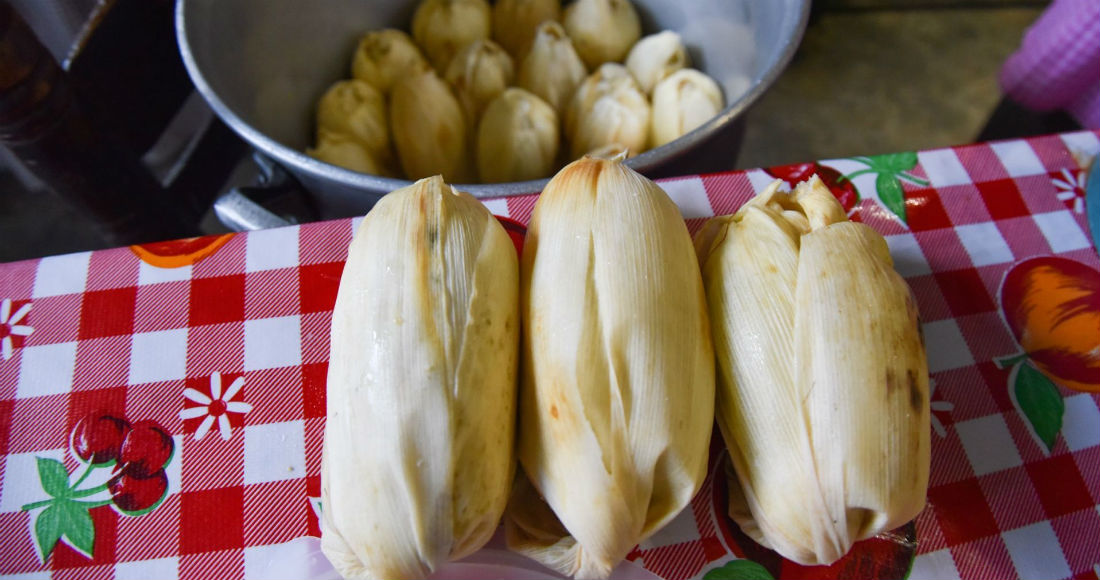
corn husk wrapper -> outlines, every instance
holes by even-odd
[[[665,525],[687,505],[705,478],[714,404],[714,366],[702,286],[689,235],[678,208],[657,185],[615,160],[583,158],[562,169],[542,191],[529,224],[521,264],[521,306],[524,320],[518,454],[525,473],[504,517],[509,547],[569,576],[603,579],[640,542]]]
[[[496,530],[514,478],[513,443],[518,341],[518,265],[514,246],[498,221],[477,201],[433,176],[383,197],[364,219],[351,244],[333,314],[322,473],[322,550],[344,578],[423,578],[447,559],[459,559],[484,545]]]
[[[688,133],[716,116],[723,108],[723,97],[721,89],[715,81],[700,71],[693,69],[680,69],[661,80],[654,89],[652,103],[653,111],[651,129],[651,146],[657,147],[672,141]]]
[[[448,182],[465,183],[472,181],[474,170],[468,151],[468,130],[463,111],[450,86],[431,69],[402,78],[395,86],[391,100],[391,124],[395,146],[402,168],[409,179],[418,179],[439,174]]]
[[[531,49],[521,63],[517,79],[518,86],[535,94],[552,106],[560,119],[565,113],[565,108],[576,89],[587,75],[587,69],[577,53],[570,38],[560,24],[554,21],[544,21],[538,28]]]
[[[358,143],[387,174],[392,174],[395,163],[390,134],[387,103],[384,94],[369,83],[356,79],[337,81],[324,93],[317,106],[317,140],[320,145],[322,135],[342,135]]]
[[[490,104],[482,117],[478,132],[477,153],[479,176],[483,183],[494,183],[529,180],[546,178],[553,174],[559,150],[559,121],[552,107],[530,92],[514,87],[506,90]]]
[[[709,220],[696,238],[710,309],[718,370],[717,418],[738,479],[731,483],[730,514],[746,534],[790,559],[806,565],[830,564],[845,554],[854,542],[907,523],[923,508],[928,480],[930,447],[928,370],[914,300],[905,281],[894,271],[884,238],[867,226],[849,221],[839,203],[816,176],[788,194],[778,191],[778,181],[732,215]]]
[[[563,126],[563,132],[566,139],[570,140],[574,139],[579,121],[579,117],[585,112],[591,109],[598,98],[618,91],[627,90],[640,91],[640,86],[625,66],[617,63],[604,63],[591,73],[584,80],[577,88],[567,106]]]
[[[497,0],[492,7],[492,33],[494,40],[510,53],[517,63],[521,63],[533,43],[538,26],[546,20],[561,21],[561,0]]]
[[[492,40],[484,39],[470,43],[456,55],[447,68],[444,79],[453,87],[466,116],[468,126],[472,128],[476,126],[486,106],[514,82],[515,70],[511,56]]]
[[[565,29],[573,41],[579,55],[589,69],[593,69],[606,62],[622,62],[630,50],[641,37],[641,23],[636,10],[630,0],[577,0],[564,8],[562,21]]]
[[[603,159],[626,159],[629,153],[626,147],[617,143],[611,143],[584,154],[587,157]]]
[[[422,0],[413,15],[412,24],[412,35],[416,43],[422,50],[431,64],[440,74],[444,73],[452,58],[465,46],[475,41],[490,38],[491,28],[491,9],[487,0]]]
[[[575,110],[575,119],[570,140],[570,153],[574,159],[591,151],[598,150],[612,144],[626,148],[630,156],[645,152],[650,138],[651,108],[648,100],[634,82],[621,84],[606,94],[599,95],[589,104],[582,103]]]
[[[352,77],[371,83],[385,95],[389,95],[395,82],[404,76],[429,66],[426,59],[409,35],[404,31],[392,28],[368,32],[359,41],[352,60],[351,69]]]
[[[632,47],[625,60],[625,65],[646,94],[651,94],[658,83],[666,77],[690,64],[690,58],[679,34],[667,30],[643,37]]]
[[[397,177],[391,166],[382,164],[359,142],[343,134],[336,134],[321,130],[318,135],[316,147],[307,149],[306,153],[316,159],[334,165],[362,173],[391,177]]]

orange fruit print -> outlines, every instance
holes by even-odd
[[[1100,271],[1073,260],[1054,256],[1044,256],[1021,261],[1006,274],[1001,290],[1001,306],[1006,321],[1015,338],[1039,371],[1058,384],[1077,391],[1100,392]]]
[[[194,264],[214,253],[236,234],[224,234],[157,242],[130,246],[131,251],[143,261],[150,265],[162,268],[175,268]]]

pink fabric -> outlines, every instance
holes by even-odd
[[[1066,110],[1085,126],[1091,128],[1100,128],[1100,3],[1096,0],[1055,0],[1025,34],[1019,49],[1007,59],[1001,71],[1000,82],[1007,96],[1023,106],[1039,111]]]

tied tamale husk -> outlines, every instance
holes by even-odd
[[[711,219],[695,238],[708,298],[718,371],[717,417],[737,478],[731,482],[730,514],[746,534],[789,559],[805,565],[830,564],[849,552],[853,543],[909,522],[924,507],[930,460],[929,374],[915,300],[906,282],[895,272],[884,238],[865,224],[850,222],[830,191],[816,176],[786,194],[777,181],[732,215]]]
[[[633,547],[664,526],[687,505],[705,478],[713,420],[714,366],[702,283],[687,228],[676,205],[656,184],[625,166],[621,157],[611,159],[583,158],[562,169],[543,189],[529,224],[521,264],[521,305],[524,323],[523,370],[521,374],[518,455],[524,474],[504,516],[508,547],[562,573],[579,578],[606,578]]]
[[[513,450],[519,330],[517,254],[505,230],[479,201],[455,190],[436,175],[384,196],[364,218],[352,241],[333,312],[322,469],[322,550],[344,578],[424,578],[445,561],[462,558],[483,546],[497,529],[512,486],[515,469]]]

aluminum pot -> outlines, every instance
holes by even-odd
[[[380,196],[411,182],[359,173],[315,160],[303,152],[312,142],[315,104],[330,83],[349,76],[349,63],[359,37],[368,30],[389,27],[408,29],[416,1],[340,0],[177,0],[175,29],[183,59],[195,86],[217,115],[256,149],[294,176],[311,194],[321,218],[333,218],[365,213]],[[644,33],[673,29],[681,35],[695,66],[720,82],[728,105],[713,119],[681,138],[631,158],[626,164],[651,177],[707,152],[730,161],[737,155],[729,144],[746,111],[778,77],[796,51],[807,22],[810,0],[632,0],[641,16]],[[459,184],[459,188],[481,198],[540,192],[545,180],[491,184]]]

